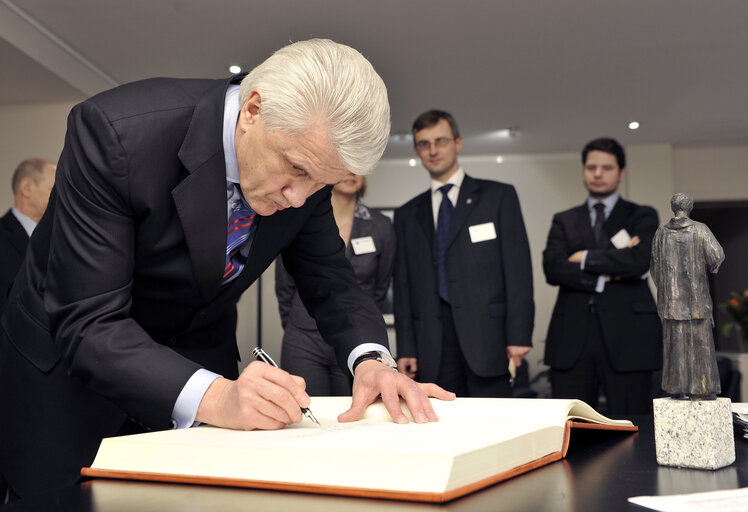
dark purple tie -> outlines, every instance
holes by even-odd
[[[446,263],[446,258],[447,238],[453,210],[453,205],[447,195],[453,184],[446,184],[438,189],[442,194],[442,200],[438,211],[436,235],[437,255],[437,263],[439,294],[442,299],[449,303],[448,290],[448,283]]]
[[[226,263],[221,284],[223,286],[235,279],[241,271],[245,263],[245,258],[241,253],[241,248],[250,238],[252,225],[256,214],[242,199],[235,205],[229,220],[227,231]]]

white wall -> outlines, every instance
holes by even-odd
[[[53,162],[57,161],[63,147],[67,115],[73,105],[72,103],[46,103],[40,104],[0,106],[0,216],[13,204],[13,196],[11,186],[12,173],[20,162],[29,157],[41,157]]]
[[[535,348],[529,357],[533,370],[542,356],[544,339],[557,290],[545,283],[541,265],[541,256],[553,213],[581,204],[586,195],[581,180],[581,164],[578,151],[566,153],[527,155],[503,155],[503,163],[498,164],[494,155],[461,157],[460,161],[467,173],[475,177],[498,180],[514,184],[519,195],[532,251],[536,309],[534,337]],[[673,148],[668,144],[627,146],[628,173],[621,191],[624,196],[633,201],[654,206],[659,211],[661,223],[670,217],[669,198],[676,190],[691,193],[696,201],[748,199],[748,144]],[[20,161],[29,156],[39,156],[56,162],[63,145],[67,113],[74,104],[55,104],[0,106],[0,211],[4,211],[12,205],[10,186],[12,172]],[[419,163],[411,168],[406,159],[383,160],[369,180],[366,203],[375,207],[397,207],[428,187],[428,175]],[[262,276],[262,343],[274,358],[279,356],[282,333],[274,292],[274,277],[272,267]],[[247,291],[239,305],[240,311],[238,334],[244,363],[251,361],[250,352],[257,342],[257,284]]]
[[[678,171],[674,173],[674,191],[690,193],[696,201],[731,200],[743,200],[748,199],[748,145],[733,145],[729,146],[695,147],[680,148],[673,151],[673,166]]]

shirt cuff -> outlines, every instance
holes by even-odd
[[[353,375],[353,364],[358,357],[363,354],[367,352],[377,351],[386,353],[391,355],[388,349],[384,346],[379,344],[373,343],[365,343],[356,347],[350,354],[347,360],[348,367]]]
[[[180,393],[175,403],[172,415],[173,424],[175,429],[180,429],[192,427],[199,423],[194,421],[201,401],[205,393],[214,380],[222,376],[206,369],[202,368],[194,373],[187,382]]]
[[[605,284],[606,282],[605,275],[599,275],[597,281],[596,285],[595,290],[598,293],[602,293],[604,290]]]
[[[588,254],[588,250],[583,251],[583,252],[580,264],[580,269],[583,270],[585,269],[585,265],[587,256]]]

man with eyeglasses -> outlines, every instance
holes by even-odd
[[[529,246],[517,194],[513,186],[495,181],[475,179],[465,174],[458,161],[463,142],[454,118],[447,112],[431,109],[415,119],[412,130],[415,150],[431,178],[431,188],[396,210],[394,221],[398,242],[394,281],[394,304],[399,370],[422,382],[432,381],[460,396],[493,397],[512,397],[509,365],[519,366],[531,347],[534,312],[532,273]]]

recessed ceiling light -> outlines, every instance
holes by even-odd
[[[415,167],[417,162],[416,161],[415,159],[411,158],[409,161],[409,166],[411,167]]]
[[[229,72],[233,74],[236,74],[241,72],[242,70],[241,66],[237,65],[232,65],[230,66],[229,67]]]
[[[633,121],[628,124],[629,129],[634,130],[638,129],[640,125],[638,122],[634,121]]]
[[[504,160],[502,155],[501,157],[500,155],[496,157],[496,163],[499,164],[503,163]]]

